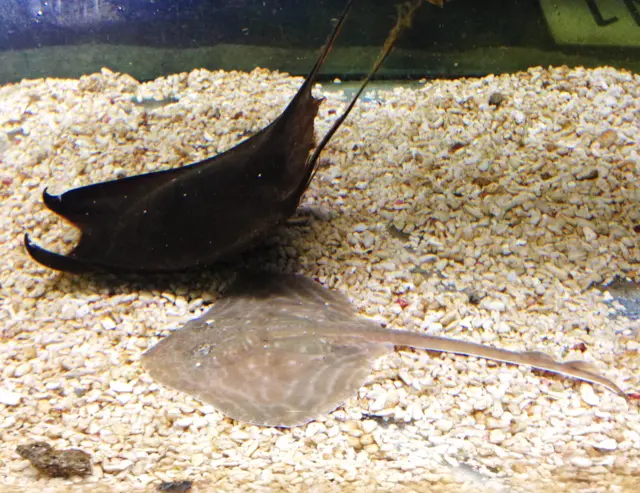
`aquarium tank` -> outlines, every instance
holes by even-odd
[[[234,70],[249,70],[258,66],[302,75],[325,36],[321,19],[331,18],[340,7],[340,1],[326,0],[307,2],[288,0],[95,0],[3,0],[0,5],[0,81],[17,81],[24,77],[77,77],[106,67],[130,74],[141,81],[199,68]],[[640,45],[640,8],[634,0],[495,1],[451,0],[443,10],[429,4],[429,15],[418,16],[411,31],[399,42],[396,55],[380,72],[383,78],[412,79],[424,77],[452,77],[510,72],[538,65],[579,65],[593,67],[603,64],[637,71]],[[328,61],[326,70],[333,76],[356,78],[364,74],[377,51],[377,42],[395,11],[393,1],[369,1],[365,12],[360,12],[339,45],[346,53]]]
[[[638,492],[640,485],[640,0],[0,0],[0,492],[489,492]]]

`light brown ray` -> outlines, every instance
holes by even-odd
[[[365,331],[379,327],[376,323],[358,318],[346,299],[299,276],[272,276],[258,275],[238,281],[228,296],[201,317],[191,321],[143,355],[143,362],[153,377],[164,384],[199,397],[234,419],[267,426],[293,426],[307,422],[336,408],[362,386],[369,373],[373,360],[393,349],[391,344],[366,339],[341,341],[334,337],[324,338],[323,333],[338,334],[344,331]]]
[[[203,316],[190,322],[160,342],[143,356],[143,363],[154,378],[166,385],[198,397],[234,419],[260,425],[289,427],[303,424],[333,410],[350,397],[365,383],[374,359],[389,352],[396,345],[463,354],[534,367],[601,385],[626,398],[625,393],[584,361],[559,362],[540,352],[513,352],[473,343],[405,331],[383,329],[375,322],[359,317],[345,297],[301,276],[254,274],[246,276],[236,283],[228,295]]]

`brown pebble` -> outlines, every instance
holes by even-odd
[[[584,342],[580,342],[572,347],[572,350],[576,351],[585,352],[587,349],[587,347],[585,343]]]
[[[610,129],[601,133],[596,140],[600,145],[601,147],[608,148],[616,142],[617,138],[617,134],[615,130]]]
[[[480,187],[485,187],[495,182],[491,179],[487,177],[484,176],[475,177],[472,181],[473,184]]]
[[[581,181],[584,180],[593,180],[598,178],[599,177],[599,173],[597,169],[593,168],[592,168],[581,173],[576,176],[576,179]]]
[[[59,477],[66,478],[72,476],[87,476],[91,471],[91,456],[84,451],[77,449],[55,450],[48,444],[44,442],[33,442],[28,444],[18,446],[17,451],[22,457],[30,461],[33,466],[41,472],[51,477]]]
[[[506,98],[507,97],[503,94],[499,92],[495,92],[490,95],[488,102],[491,106],[499,107]]]
[[[23,353],[25,360],[29,360],[33,359],[37,357],[37,351],[35,347],[34,346],[30,346],[25,348]]]
[[[455,142],[450,146],[449,153],[450,154],[452,154],[465,147],[468,145],[462,142]]]
[[[162,492],[177,493],[184,493],[190,491],[192,487],[192,481],[180,481],[164,482],[158,485],[157,490]]]

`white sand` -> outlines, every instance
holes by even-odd
[[[368,384],[344,406],[321,421],[287,431],[236,424],[195,399],[154,383],[139,365],[140,354],[161,337],[206,310],[239,265],[223,266],[215,273],[176,275],[157,285],[58,274],[35,264],[23,251],[22,236],[27,230],[38,244],[60,251],[69,250],[78,235],[42,206],[41,193],[46,185],[52,193],[99,181],[183,165],[228,148],[276,118],[302,81],[259,69],[250,74],[197,71],[145,84],[107,71],[77,80],[37,80],[0,88],[1,251],[0,434],[0,491],[152,491],[160,481],[194,480],[194,491],[509,491],[633,492],[640,486],[640,418],[638,406],[597,387],[530,370],[468,358],[402,350],[378,361]],[[560,359],[587,359],[628,392],[640,391],[639,324],[622,316],[615,319],[603,293],[588,286],[620,276],[638,277],[640,236],[632,229],[640,224],[640,77],[610,69],[589,70],[560,68],[475,80],[428,83],[419,90],[399,89],[360,103],[327,149],[321,169],[303,201],[320,215],[309,224],[277,232],[268,249],[244,256],[244,263],[304,273],[348,294],[360,311],[394,327],[418,330],[520,350],[542,350]],[[93,475],[69,480],[44,478],[15,452],[16,445],[42,439],[58,448],[79,447],[93,456]],[[345,104],[332,92],[322,106],[316,128],[323,133]],[[180,103],[152,110],[131,103],[133,97],[179,97]],[[487,104],[494,91],[506,96],[499,108]]]

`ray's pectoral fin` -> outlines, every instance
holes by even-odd
[[[86,272],[89,270],[86,265],[70,255],[59,254],[45,249],[30,241],[28,234],[24,234],[24,245],[27,252],[34,260],[40,264],[59,271],[68,272],[78,274]]]
[[[50,251],[32,242],[26,233],[24,237],[24,243],[27,253],[39,263],[55,270],[74,273],[82,273],[91,271],[110,270],[108,263],[103,266],[95,259],[100,257],[100,252],[111,244],[111,237],[118,225],[130,219],[138,209],[150,209],[156,206],[154,199],[156,192],[164,187],[181,179],[193,171],[195,167],[204,165],[206,161],[193,165],[175,169],[139,175],[86,186],[70,190],[59,195],[51,195],[45,187],[42,195],[44,204],[52,211],[80,229],[82,238],[69,254],[61,254]]]
[[[52,211],[71,223],[82,228],[96,228],[101,227],[101,223],[122,215],[134,203],[139,203],[142,198],[152,196],[154,191],[173,182],[194,170],[193,166],[188,166],[157,172],[147,173],[94,184],[70,190],[59,195],[51,195],[46,188],[43,192],[43,202]]]
[[[224,349],[212,348],[208,352],[202,344],[185,351],[184,343],[189,334],[181,331],[166,338],[144,355],[143,363],[153,378],[168,386],[200,398],[233,419],[264,426],[291,427],[301,425],[332,411],[357,392],[364,383],[371,370],[372,361],[392,348],[388,345],[363,343],[357,344],[337,345],[324,341],[298,337],[275,341],[268,344],[246,345],[240,350],[237,344]]]
[[[359,96],[390,53],[401,31],[409,25],[412,15],[423,0],[412,0],[405,9],[400,9],[397,23],[390,33],[372,69],[347,107],[314,150],[314,122],[321,100],[313,97],[312,88],[318,73],[339,33],[352,4],[349,0],[334,29],[307,78],[288,106],[274,122],[228,151],[190,166],[101,183],[71,190],[59,196],[44,194],[44,202],[53,211],[80,228],[82,235],[76,247],[67,255],[55,254],[33,244],[26,238],[26,251],[37,261],[51,268],[75,272],[92,271],[175,271],[208,266],[252,248],[293,214],[317,169],[318,157],[354,106]]]
[[[25,236],[25,249],[38,262],[54,269],[74,272],[97,271],[173,271],[206,266],[233,256],[254,246],[274,228],[292,215],[306,187],[310,165],[308,158],[314,146],[314,121],[321,101],[312,97],[312,88],[320,69],[340,32],[353,1],[349,0],[310,73],[290,103],[274,122],[229,150],[211,158],[180,168],[144,174],[95,184],[70,190],[58,196],[44,192],[43,201],[48,208],[80,229],[82,234],[78,245],[67,255],[56,254],[36,245]]]

